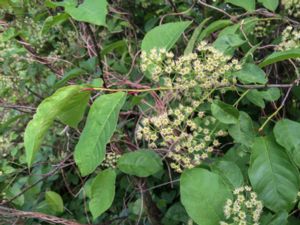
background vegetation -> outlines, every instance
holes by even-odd
[[[126,1],[86,0],[43,1],[37,0],[0,0],[0,156],[0,225],[17,224],[144,224],[257,225],[295,225],[300,223],[299,202],[300,176],[300,90],[299,86],[300,44],[300,0],[198,0],[130,0]]]

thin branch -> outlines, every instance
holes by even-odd
[[[23,211],[10,208],[6,207],[0,206],[0,218],[9,218],[13,219],[18,218],[23,218],[38,219],[43,221],[48,222],[52,224],[71,225],[84,225],[74,221],[61,218],[54,216],[49,215],[42,213],[37,212]]]
[[[62,161],[57,165],[56,164],[55,168],[48,173],[44,174],[43,177],[42,177],[36,181],[32,184],[28,186],[23,189],[16,195],[10,199],[6,201],[3,201],[0,205],[4,205],[9,203],[13,201],[26,192],[44,180],[58,172],[61,169],[71,165],[75,163],[71,163],[65,164],[65,162],[74,154],[71,154],[68,156]]]
[[[219,12],[225,15],[231,19],[231,20],[235,22],[237,21],[235,16],[230,15],[230,14],[223,10],[214,6],[208,4],[200,0],[198,0],[198,3],[206,7],[210,8]]]
[[[281,104],[275,112],[270,115],[259,129],[259,132],[261,132],[271,119],[275,116],[276,116],[279,111],[284,107],[287,100],[293,87],[296,86],[298,86],[300,81],[300,77],[299,77],[291,83],[284,98],[281,103]]]

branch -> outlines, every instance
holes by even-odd
[[[44,174],[44,176],[39,179],[32,184],[28,186],[23,189],[16,195],[10,199],[6,201],[3,201],[0,205],[4,205],[9,203],[13,201],[26,192],[32,188],[39,183],[51,176],[58,172],[59,170],[75,163],[67,164],[64,163],[74,154],[71,154],[68,156],[56,166],[55,167],[55,168],[48,173]]]
[[[233,22],[236,22],[237,21],[236,17],[231,15],[225,11],[221,9],[214,6],[213,6],[201,1],[202,0],[197,0],[199,1],[197,2],[203,6],[210,8],[219,12],[225,15],[230,18]]]
[[[284,107],[287,100],[293,87],[296,86],[298,86],[300,81],[300,77],[298,78],[291,83],[289,87],[285,96],[280,105],[275,112],[271,114],[259,129],[259,132],[261,132],[270,120]]]
[[[147,191],[147,183],[146,179],[139,179],[138,182],[138,187],[140,190],[142,202],[142,206],[143,205],[147,215],[152,225],[161,225],[160,219],[161,221],[161,213],[157,206],[153,201],[151,195],[149,191]]]
[[[164,87],[149,88],[148,86],[143,85],[139,85],[138,88],[119,88],[121,89],[105,88],[100,87],[98,88],[85,88],[81,90],[84,91],[98,91],[117,92],[129,92],[134,93],[149,92],[158,91],[183,90],[182,88]],[[281,88],[289,88],[297,85],[299,85],[295,83],[293,84],[276,84],[256,85],[248,85],[236,84],[233,86],[234,85],[218,86],[214,88],[223,88],[237,87],[247,89],[255,89],[274,88],[274,87]]]
[[[103,87],[107,87],[106,82],[104,78],[104,72],[102,67],[101,54],[100,48],[98,47],[95,35],[91,28],[90,24],[86,23],[86,27],[87,31],[91,38],[91,40],[95,49],[95,50],[97,57],[98,61],[98,65],[103,77]]]
[[[43,221],[48,222],[52,224],[71,225],[84,225],[77,222],[54,216],[49,215],[42,213],[37,212],[33,212],[27,211],[29,212],[14,209],[6,207],[0,206],[0,218],[9,218],[13,219],[16,218],[23,218],[38,219]]]
[[[36,51],[30,45],[30,44],[25,41],[20,37],[19,36],[15,38],[18,42],[18,43],[22,44],[25,49],[30,53],[35,60],[42,64],[46,66],[54,73],[60,76],[64,75],[63,74],[54,68],[52,67],[52,63],[50,62],[45,58],[37,55]]]

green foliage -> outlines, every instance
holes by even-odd
[[[222,102],[218,100],[219,101],[215,101],[211,106],[211,111],[214,117],[218,119],[221,122],[225,124],[236,124],[238,121],[239,115],[239,111],[232,106],[228,104]]]
[[[240,111],[238,121],[236,124],[231,125],[228,129],[228,131],[230,135],[234,140],[236,143],[240,143],[250,148],[253,143],[254,139],[256,136],[256,130],[253,123],[251,118],[247,113]]]
[[[246,84],[255,83],[259,84],[263,84],[267,83],[267,80],[265,72],[257,66],[253,64],[251,64],[245,63],[242,69],[234,74],[242,83]]]
[[[74,0],[66,0],[62,2],[49,2],[48,4],[51,6],[60,6],[64,7],[65,12],[69,14],[72,18],[78,21],[81,21],[90,23],[101,26],[106,26],[107,4],[106,0],[86,0],[81,4],[78,6],[76,1]]]
[[[234,51],[239,47],[245,43],[246,42],[242,39],[241,39],[239,35],[235,34],[225,34],[220,36],[219,36],[214,43],[214,47],[222,52],[227,55],[233,55]]]
[[[230,25],[232,25],[232,21],[227,19],[223,19],[225,20],[218,20],[211,23],[202,31],[199,37],[200,40],[202,40],[206,38],[214,32],[215,32]]]
[[[158,26],[153,29],[146,34],[142,41],[141,48],[144,51],[149,52],[151,49],[156,48],[163,48],[167,50],[170,50],[182,34],[184,31],[191,23],[190,21],[183,21],[185,22],[181,22],[169,23]]]
[[[221,161],[217,161],[212,167],[212,171],[218,174],[223,177],[225,182],[233,188],[238,188],[244,185],[244,178],[242,173],[240,169],[234,162],[230,161],[220,160]]]
[[[289,156],[285,150],[276,143],[273,137],[260,137],[255,140],[252,150],[249,171],[249,178],[254,189],[258,194],[259,198],[264,201],[264,205],[274,212],[278,212],[282,210],[290,210],[295,203],[297,196],[299,185],[299,173],[297,169],[291,161]]]
[[[118,161],[118,168],[123,172],[127,174],[136,176],[141,177],[147,177],[156,173],[161,170],[162,170],[162,162],[159,156],[154,152],[150,150],[138,150],[136,151],[123,154],[119,160]]]
[[[180,181],[180,189],[181,201],[190,217],[198,224],[205,225],[214,225],[223,219],[223,206],[226,200],[232,198],[230,190],[223,181],[220,176],[207,170],[199,168],[194,169],[185,171],[182,175]]]
[[[24,136],[24,142],[26,153],[26,157],[28,165],[31,166],[40,147],[46,133],[56,118],[60,120],[64,123],[72,127],[76,127],[82,118],[90,93],[88,92],[82,92],[83,87],[79,86],[68,86],[62,88],[58,90],[51,96],[47,98],[39,105],[33,118],[28,124],[25,131]]]
[[[300,57],[300,48],[295,48],[297,49],[293,49],[277,52],[275,52],[267,56],[259,65],[260,67],[264,67],[271,64],[289,59],[295,59]]]
[[[151,1],[63,0],[59,1],[17,0],[0,0],[0,216],[0,224],[76,224],[233,225],[299,225],[300,167],[300,57],[299,0],[261,0]]]
[[[202,33],[203,28],[205,25],[210,19],[211,18],[207,18],[201,22],[198,27],[194,30],[193,34],[190,39],[188,43],[186,49],[185,47],[184,54],[186,55],[192,53],[195,47],[195,42],[196,44],[197,40],[202,40],[203,38],[201,37],[204,31]]]
[[[91,107],[87,119],[86,124],[83,130],[78,143],[75,148],[74,157],[75,161],[83,177],[93,172],[101,163],[105,159],[106,146],[114,132],[116,128],[118,120],[118,115],[120,110],[125,102],[126,94],[122,92],[118,92],[113,94],[103,95],[97,98]]]
[[[89,208],[92,214],[94,219],[95,219],[108,209],[111,205],[114,199],[115,193],[115,188],[116,174],[114,170],[112,169],[107,169],[105,170],[100,172],[93,180],[91,186],[91,198],[89,204]]]
[[[272,11],[275,11],[279,4],[279,0],[258,0],[258,2],[262,3],[264,7]]]
[[[61,213],[64,211],[64,207],[62,198],[61,197],[58,193],[51,191],[47,191],[45,194],[45,199],[47,203],[52,210],[56,212]]]
[[[240,1],[238,0],[226,0],[226,2],[230,3],[237,6],[241,7],[248,11],[252,11],[255,10],[255,4],[256,6],[255,0]]]

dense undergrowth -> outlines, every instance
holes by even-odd
[[[299,174],[300,162],[300,0],[216,0],[212,1],[172,0],[131,0],[127,1],[85,0],[44,1],[40,0],[0,0],[0,191],[0,225],[17,224],[155,224],[174,225],[178,224],[223,225],[300,225],[299,201],[300,178]]]

